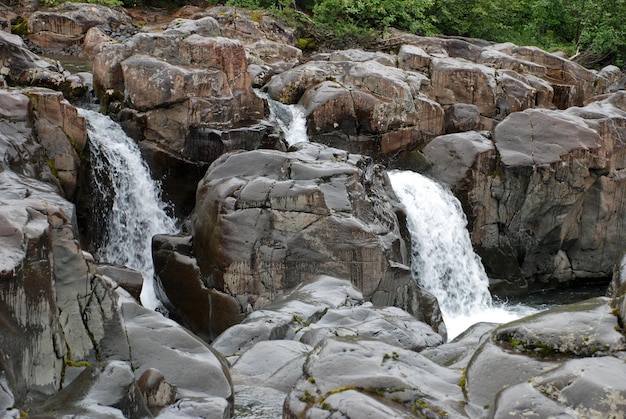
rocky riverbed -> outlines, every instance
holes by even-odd
[[[435,38],[391,31],[373,50],[301,51],[297,31],[268,15],[223,7],[182,9],[168,17],[87,4],[67,4],[52,9],[0,10],[0,179],[0,410],[8,417],[306,417],[623,417],[626,410],[625,262],[626,75],[613,65],[596,72],[537,48],[458,38]],[[470,242],[482,260],[492,293],[502,298],[587,283],[611,283],[605,295],[553,308],[506,324],[479,323],[450,342],[437,298],[413,280],[407,212],[392,188],[387,168],[400,168],[425,174],[452,189],[467,217]],[[95,105],[122,127],[138,145],[181,232],[160,232],[151,239],[155,290],[159,310],[148,309],[139,300],[142,276],[128,267],[106,264],[99,252],[114,196],[94,189],[93,156],[85,117],[76,108]],[[268,99],[302,107],[309,141],[288,144],[269,111]],[[43,57],[62,54],[81,57],[92,71],[68,71],[61,62]],[[19,14],[23,19],[19,36],[8,32]]]

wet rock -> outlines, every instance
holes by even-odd
[[[191,251],[191,236],[176,237],[163,235],[158,235],[153,238],[153,257],[155,265],[155,273],[157,277],[156,288],[157,295],[169,312],[169,317],[188,328],[208,343],[225,330],[241,321],[243,317],[240,312],[240,302],[233,297],[209,287],[204,283],[195,259]]]
[[[471,132],[446,135],[435,139],[424,148],[429,174],[449,184],[462,203],[467,215],[473,243],[490,277],[502,279],[496,292],[505,294],[527,283],[529,289],[552,287],[581,280],[604,280],[611,275],[615,261],[619,258],[623,249],[620,236],[621,214],[624,210],[621,198],[623,186],[621,172],[625,166],[625,149],[620,134],[626,118],[621,103],[623,94],[619,93],[581,108],[571,108],[565,111],[531,109],[511,114],[496,126],[492,138]]]
[[[457,383],[461,373],[441,367],[417,353],[381,342],[358,337],[325,339],[311,354],[304,365],[304,374],[289,394],[284,404],[284,414],[288,419],[302,415],[344,417],[361,417],[387,415],[394,417],[414,417],[417,413],[425,416],[438,414],[450,417],[462,417],[459,401],[464,397]]]
[[[126,267],[111,265],[99,264],[96,268],[96,272],[102,276],[106,276],[112,279],[114,278],[116,283],[123,288],[138,301],[139,301],[143,283],[143,276],[139,272]]]

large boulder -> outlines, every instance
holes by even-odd
[[[384,278],[393,274],[390,262],[407,263],[407,254],[396,212],[401,212],[386,175],[379,166],[366,157],[311,143],[299,143],[291,153],[263,150],[226,154],[213,163],[198,187],[197,204],[193,216],[193,251],[204,279],[209,286],[237,297],[244,308],[249,304],[254,308],[259,308],[306,280],[322,273],[348,279],[369,298]]]
[[[482,342],[469,361],[461,382],[468,403],[467,410],[471,417],[547,417],[567,413],[576,417],[611,417],[615,412],[624,410],[624,387],[620,378],[623,373],[623,358],[626,347],[626,339],[610,306],[608,298],[596,298],[585,301],[548,310],[498,327]]]
[[[565,111],[528,110],[511,114],[496,127],[492,135],[467,132],[438,137],[424,148],[424,155],[430,166],[428,173],[450,185],[463,204],[468,216],[472,239],[490,277],[508,280],[500,283],[503,288],[495,292],[506,292],[507,284],[528,285],[531,289],[593,279],[604,280],[612,275],[614,263],[619,259],[624,248],[622,215],[626,210],[620,197],[624,194],[624,183],[621,174],[626,162],[622,131],[626,125],[626,110],[623,91],[581,108],[571,108]]]
[[[298,380],[285,401],[284,414],[285,418],[310,417],[336,417],[340,418],[359,417],[435,417],[442,416],[454,418],[464,417],[461,402],[463,395],[457,383],[461,376],[460,371],[441,367],[418,353],[378,341],[357,337],[333,337],[325,340],[313,350],[304,364],[302,377]]]
[[[129,15],[122,9],[112,8],[96,4],[78,3],[64,3],[55,7],[37,11],[28,18],[28,40],[46,52],[72,52],[79,49],[85,38],[86,33],[92,28],[96,27],[109,33],[132,30],[133,26]]]
[[[428,80],[422,75],[390,66],[393,62],[362,51],[349,51],[349,54],[327,56],[325,60],[311,61],[273,77],[265,87],[271,98],[286,103],[298,103],[305,108],[309,138],[314,141],[373,156],[388,156],[417,145],[443,132],[443,108],[424,93],[428,88]]]
[[[123,115],[125,129],[137,139],[155,142],[175,153],[186,155],[186,139],[195,126],[222,129],[247,126],[264,117],[263,101],[253,92],[244,46],[239,42],[222,36],[216,20],[209,16],[197,20],[174,19],[165,31],[158,33],[139,33],[123,44],[106,45],[94,60],[94,86],[103,103],[112,112],[119,110],[125,99],[130,106]],[[195,153],[198,144],[190,150]]]

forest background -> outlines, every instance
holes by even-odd
[[[533,45],[549,51],[563,51],[574,60],[589,68],[600,68],[609,64],[615,64],[623,69],[626,63],[626,0],[398,0],[229,0],[225,2],[213,2],[209,0],[87,0],[87,2],[113,6],[136,7],[176,8],[186,5],[205,7],[221,4],[265,11],[298,27],[301,32],[301,49],[316,48],[326,44],[344,48],[352,44],[366,45],[370,41],[385,35],[393,28],[421,35],[440,35],[470,37],[497,42],[510,42],[520,45]],[[65,2],[62,0],[41,0],[43,6],[52,6]]]

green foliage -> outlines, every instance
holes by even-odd
[[[77,2],[93,4],[97,4],[111,7],[118,6],[122,6],[122,0],[78,0],[69,2]],[[40,2],[43,6],[50,7],[60,5],[69,1],[63,0],[40,0]]]
[[[26,37],[28,34],[28,20],[22,16],[18,16],[14,21],[11,26],[11,33],[18,35],[22,37]]]
[[[374,32],[383,32],[388,28],[393,27],[414,33],[429,34],[433,33],[434,28],[426,18],[425,12],[434,5],[434,0],[373,0],[369,1],[359,0],[321,0],[313,7],[313,15],[316,21],[327,28],[331,28],[340,35],[365,35]]]

